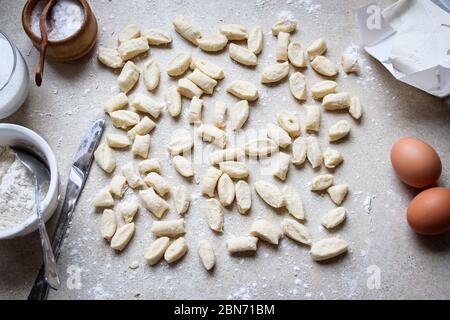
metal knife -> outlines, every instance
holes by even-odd
[[[88,133],[84,138],[81,143],[74,158],[66,188],[65,196],[60,213],[56,229],[52,243],[52,247],[56,260],[59,257],[62,243],[76,206],[78,200],[84,187],[86,181],[94,158],[94,152],[101,138],[105,125],[105,119],[103,118],[95,121]],[[43,264],[28,297],[28,300],[43,300],[47,299],[49,288],[44,275],[44,268]]]

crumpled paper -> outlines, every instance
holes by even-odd
[[[446,3],[441,7],[430,1],[418,0],[400,0],[383,10],[375,3],[370,4],[358,10],[357,15],[364,49],[372,56],[383,64],[388,71],[397,79],[437,97],[447,97],[450,93],[450,14],[444,10]]]

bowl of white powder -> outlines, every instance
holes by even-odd
[[[43,138],[33,131],[22,126],[11,124],[0,124],[0,239],[8,239],[29,234],[37,229],[38,224],[35,206],[34,179],[17,157],[11,147],[21,147],[29,150],[41,158],[48,166],[50,173],[50,182],[44,193],[41,196],[41,205],[44,217],[46,221],[51,217],[57,208],[59,195],[59,178],[57,165],[55,156],[49,145]]]

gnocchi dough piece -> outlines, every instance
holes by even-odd
[[[126,136],[119,134],[108,134],[106,137],[107,142],[110,148],[124,148],[130,146],[131,143],[129,138]]]
[[[226,145],[226,135],[224,131],[212,125],[206,124],[202,124],[197,130],[197,132],[198,136],[202,138],[203,141],[210,142],[215,145],[223,149]]]
[[[328,174],[323,174],[325,175],[319,175],[313,178],[311,182],[311,191],[322,191],[327,189],[331,186],[332,186],[334,182],[334,178],[332,175]]]
[[[339,71],[336,65],[330,60],[323,56],[317,56],[311,63],[312,68],[317,72],[322,75],[331,77],[337,75]]]
[[[122,174],[126,179],[129,186],[134,189],[143,187],[144,186],[144,182],[141,177],[139,173],[132,162],[131,161],[121,167],[121,170]]]
[[[149,59],[144,65],[143,71],[143,75],[144,83],[147,89],[147,90],[152,91],[158,87],[160,79],[160,69],[158,64],[155,60],[151,59]]]
[[[347,74],[350,73],[356,73],[359,71],[359,67],[358,60],[357,52],[355,53],[345,52],[342,56],[341,62],[344,70]]]
[[[305,78],[303,74],[299,72],[295,72],[297,73],[292,74],[289,79],[289,87],[292,95],[298,100],[307,100],[307,88]]]
[[[361,103],[359,97],[356,96],[352,96],[350,101],[349,112],[352,117],[357,120],[361,118],[362,114],[362,108]]]
[[[209,199],[208,198],[205,202],[204,208],[208,225],[212,230],[220,233],[223,231],[224,221],[224,215],[223,208],[219,201],[213,198]]]
[[[249,31],[247,45],[250,51],[251,51],[256,55],[258,55],[262,51],[264,43],[263,32],[261,27],[260,26],[256,26]]]
[[[149,247],[145,249],[144,253],[144,257],[150,265],[154,265],[160,261],[169,245],[170,245],[170,239],[167,237],[161,237],[152,242]]]
[[[258,195],[268,204],[272,207],[275,208],[280,208],[284,206],[285,202],[283,194],[278,187],[277,188],[274,184],[264,181],[257,181],[254,183],[254,187]]]
[[[190,124],[202,123],[201,122],[202,116],[203,100],[198,98],[194,96],[191,101],[189,110],[188,119]]]
[[[131,104],[136,110],[150,115],[154,118],[157,119],[160,115],[163,108],[163,106],[161,102],[157,101],[149,96],[145,95],[141,93],[137,93],[132,103]]]
[[[144,116],[133,128],[128,131],[128,135],[133,141],[136,135],[145,135],[152,131],[156,126],[155,122],[146,116]]]
[[[336,205],[340,205],[344,200],[348,192],[348,185],[346,184],[341,184],[337,185],[334,185],[327,189],[327,191],[329,195],[332,200]]]
[[[346,216],[346,211],[344,207],[338,207],[331,210],[326,214],[321,217],[321,223],[324,227],[328,229],[332,229],[336,227],[342,223],[345,220]]]
[[[202,36],[200,31],[194,27],[188,19],[183,16],[178,16],[173,20],[173,24],[176,31],[184,38],[189,41],[196,46],[198,45],[198,41]]]
[[[138,156],[144,159],[148,158],[149,151],[150,147],[150,136],[151,135],[148,134],[144,135],[136,135],[135,138],[133,145],[131,150],[133,155]]]
[[[287,185],[282,190],[284,197],[286,208],[289,214],[290,214],[295,218],[299,220],[306,220],[306,213],[304,209],[303,203],[295,188],[291,186]]]
[[[118,37],[118,43],[120,44],[126,41],[140,37],[140,28],[135,24],[128,24],[123,30],[119,32]]]
[[[108,241],[111,241],[116,231],[117,227],[117,223],[115,214],[113,210],[109,209],[105,209],[102,215],[100,229],[102,237]]]
[[[219,179],[218,181],[217,188],[220,203],[224,206],[228,206],[232,204],[234,200],[235,196],[235,188],[233,183],[230,177],[227,173],[223,173]]]
[[[282,225],[283,234],[293,240],[306,245],[311,245],[312,241],[312,238],[307,228],[302,224],[298,222],[293,219],[289,219],[287,218],[283,220]]]
[[[203,93],[202,89],[201,89],[190,80],[185,78],[183,78],[178,81],[178,92],[182,95],[189,99],[193,99],[191,98],[196,97],[200,98]]]
[[[277,122],[280,127],[287,132],[290,136],[294,138],[300,135],[301,131],[300,130],[300,124],[297,118],[293,115],[287,112],[283,111],[277,115]]]
[[[307,153],[307,158],[313,168],[317,168],[318,167],[322,164],[323,158],[319,143],[316,137],[309,136],[306,141]]]
[[[318,261],[322,261],[330,259],[340,255],[344,253],[348,250],[348,244],[345,240],[337,238],[326,238],[312,244],[310,253],[313,260]]]
[[[231,43],[229,47],[229,55],[231,59],[243,65],[248,66],[256,66],[257,64],[257,57],[250,49]]]
[[[211,166],[208,169],[205,176],[202,179],[200,183],[201,193],[210,197],[214,197],[214,191],[215,191],[218,180],[222,174],[223,173],[222,171]]]
[[[190,80],[200,88],[204,92],[211,95],[213,93],[214,89],[218,82],[214,79],[210,77],[202,72],[197,68],[190,74],[186,77]]]
[[[268,66],[263,69],[261,76],[261,83],[275,83],[280,81],[286,77],[288,77],[287,76],[289,72],[289,64],[288,62],[284,62],[282,63],[278,63],[271,65]]]
[[[246,122],[248,118],[249,114],[249,105],[247,100],[241,100],[236,103],[231,107],[228,108],[228,114],[232,131],[236,131],[242,128]]]
[[[235,24],[227,24],[225,25],[221,25],[219,29],[221,34],[223,34],[227,39],[231,41],[236,40],[243,40],[247,39],[248,35],[247,34],[246,28],[241,25]]]
[[[233,237],[227,240],[226,242],[226,246],[229,253],[232,254],[246,252],[255,252],[257,249],[258,238],[253,236],[241,236],[237,237]]]
[[[254,236],[271,244],[278,245],[279,241],[282,236],[282,231],[280,227],[266,220],[260,219],[253,222],[250,231],[250,235]]]
[[[112,179],[109,186],[109,190],[111,194],[117,197],[122,198],[126,189],[126,179],[124,176],[120,175],[115,175]]]
[[[332,93],[325,96],[322,101],[322,106],[327,110],[333,111],[334,110],[341,110],[348,109],[350,105],[351,101],[350,94],[347,92],[341,92],[337,93]]]
[[[278,36],[275,50],[276,60],[279,61],[288,61],[288,47],[290,39],[290,34],[282,31],[278,33]]]
[[[245,154],[251,157],[264,157],[270,155],[274,153],[278,150],[278,145],[272,139],[266,138],[260,138],[262,139],[257,139],[250,141],[244,145],[244,148]]]
[[[161,219],[166,211],[170,208],[168,204],[164,199],[157,195],[153,188],[149,188],[149,189],[139,191],[139,195],[143,203],[145,208],[153,214],[156,218]]]
[[[138,165],[138,169],[141,174],[144,174],[150,172],[160,172],[160,163],[158,159],[156,158],[151,158],[153,159],[148,159],[141,161]]]
[[[307,67],[307,60],[305,56],[305,53],[299,41],[291,41],[288,47],[288,59],[291,64],[296,67],[300,68]]]
[[[307,141],[306,139],[302,137],[298,137],[293,141],[292,146],[292,163],[296,165],[301,165],[305,162],[307,154]]]
[[[309,105],[305,107],[306,113],[306,121],[305,126],[307,131],[318,132],[319,132],[320,128],[320,124],[321,116],[320,108],[316,105]]]
[[[116,128],[125,129],[126,129],[137,124],[138,123],[140,119],[138,114],[134,112],[127,110],[119,110],[111,113],[110,115],[112,122],[112,123]]]
[[[169,246],[166,250],[164,255],[164,259],[169,263],[172,263],[180,259],[185,255],[188,250],[188,248],[186,240],[182,237],[180,237],[171,244]]]
[[[218,150],[211,152],[209,156],[209,160],[212,165],[216,165],[220,163],[220,162],[237,160],[243,156],[243,150],[236,148],[227,148],[229,149]]]
[[[287,153],[280,152],[277,158],[277,165],[274,173],[274,176],[283,181],[286,180],[286,179],[288,172],[291,159],[290,155],[286,154]]]
[[[92,205],[97,208],[106,207],[113,207],[114,205],[114,200],[109,190],[109,188],[104,188],[99,191],[96,195],[92,201]]]
[[[177,213],[181,215],[184,215],[187,211],[190,205],[190,197],[188,189],[183,185],[179,185],[175,187],[174,186],[173,191],[174,203]]]
[[[231,178],[239,179],[243,179],[248,177],[249,175],[249,170],[247,166],[244,162],[232,161],[225,161],[219,163],[219,167],[221,171],[228,174]]]
[[[329,80],[325,80],[315,83],[311,88],[311,92],[314,99],[320,99],[332,93],[336,93],[337,84],[335,81]]]
[[[215,107],[213,111],[213,121],[215,126],[219,128],[224,128],[226,125],[226,121],[227,105],[226,103],[219,101],[215,102]]]
[[[148,41],[144,37],[140,37],[138,38],[132,39],[122,42],[119,46],[117,50],[118,50],[119,54],[124,61],[129,60],[139,55],[148,51],[149,49]]]
[[[317,56],[321,56],[322,55],[326,52],[327,48],[327,46],[325,40],[321,38],[318,39],[317,39],[307,48],[307,52],[310,60],[314,60]]]
[[[245,214],[250,210],[251,206],[251,191],[249,185],[246,181],[242,180],[239,180],[235,185],[235,189],[236,201],[238,210],[241,214]]]
[[[178,155],[173,158],[173,164],[177,172],[184,177],[192,177],[194,174],[194,170],[192,164],[192,162],[184,157]]]
[[[194,69],[197,68],[202,72],[208,76],[216,80],[219,80],[224,78],[224,73],[223,69],[215,64],[203,59],[196,59],[194,63]]]
[[[135,224],[133,223],[128,223],[118,228],[111,241],[110,245],[114,250],[121,251],[126,247],[133,236],[135,232]]]
[[[291,138],[288,133],[278,126],[274,124],[268,124],[267,127],[267,136],[273,141],[280,147],[283,148],[287,148],[292,142]]]
[[[258,97],[258,91],[256,87],[251,83],[247,81],[239,80],[235,80],[228,86],[226,90],[231,94],[241,99],[252,101],[256,100]]]
[[[98,60],[106,66],[114,69],[121,68],[123,67],[125,62],[124,62],[119,54],[119,52],[115,49],[103,47],[99,47],[98,56]]]
[[[338,141],[348,135],[350,131],[350,124],[345,120],[340,120],[329,128],[328,133],[328,138],[330,142]]]
[[[141,36],[145,38],[148,42],[149,45],[157,46],[161,45],[165,45],[170,43],[172,42],[172,38],[170,34],[166,31],[154,28],[149,28],[151,29],[145,29],[141,31]]]
[[[118,78],[118,85],[121,91],[125,93],[129,91],[134,87],[138,80],[140,75],[140,71],[136,65],[131,61],[128,61],[124,66]]]
[[[182,108],[181,94],[179,93],[176,86],[170,86],[164,94],[164,100],[168,109],[169,114],[173,117],[176,117],[180,115]]]
[[[295,31],[297,26],[297,22],[295,20],[289,19],[279,19],[272,27],[272,34],[276,36],[279,35],[280,32],[291,33]]]
[[[167,67],[167,72],[169,76],[176,77],[181,75],[185,73],[189,68],[191,61],[191,54],[188,52],[180,52],[170,61]]]
[[[201,261],[206,270],[211,270],[214,266],[216,262],[216,259],[213,247],[211,243],[209,241],[205,240],[200,240],[198,243],[198,253]]]
[[[325,167],[332,169],[336,168],[343,160],[343,158],[339,151],[329,148],[328,148],[323,152],[323,156]]]
[[[154,221],[151,228],[151,232],[157,237],[167,237],[174,238],[184,234],[185,232],[185,227],[184,220],[182,217],[181,219],[177,219],[161,221]]]
[[[193,142],[194,144],[192,137],[187,135],[186,136],[174,135],[173,135],[168,145],[168,147],[169,153],[173,156],[181,154],[190,151],[193,147]]]
[[[103,143],[101,143],[97,148],[95,152],[94,153],[94,157],[97,163],[101,169],[108,173],[109,173],[113,172],[116,166],[116,161],[114,157],[113,153],[111,149],[107,144]]]
[[[144,181],[147,185],[155,190],[160,196],[164,196],[166,194],[170,192],[170,186],[168,183],[162,176],[155,172],[151,172],[147,174],[147,175],[144,179]]]
[[[127,223],[131,223],[133,220],[139,209],[139,207],[137,203],[133,202],[125,202],[120,205],[120,206],[118,210],[122,217],[126,224]]]
[[[218,33],[220,34],[217,34],[205,36],[197,40],[198,44],[199,47],[203,50],[207,52],[217,52],[223,50],[226,46],[228,42],[228,40],[226,36],[222,34]]]
[[[128,104],[129,101],[125,93],[121,92],[107,100],[104,106],[104,111],[109,114],[112,112],[125,108]]]

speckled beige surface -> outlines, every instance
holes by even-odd
[[[401,136],[415,136],[432,144],[441,156],[444,170],[438,184],[449,187],[450,170],[450,108],[442,101],[397,81],[373,59],[362,52],[362,73],[358,76],[338,75],[339,88],[360,96],[364,106],[364,116],[359,124],[345,114],[323,112],[319,138],[323,149],[327,146],[326,129],[336,121],[344,118],[350,121],[352,129],[350,138],[334,146],[344,154],[345,162],[334,173],[337,181],[349,183],[350,192],[344,204],[349,213],[345,225],[332,233],[319,227],[319,217],[334,206],[328,196],[310,193],[308,183],[316,173],[307,165],[300,169],[291,166],[287,182],[299,190],[308,214],[307,225],[315,240],[330,236],[338,236],[349,241],[350,249],[347,255],[329,263],[318,264],[311,260],[308,249],[284,238],[278,248],[262,243],[254,257],[230,257],[225,248],[225,238],[246,233],[254,219],[261,217],[279,223],[284,214],[277,213],[264,204],[253,191],[253,208],[248,216],[241,216],[234,207],[226,211],[224,235],[217,236],[208,229],[201,207],[204,200],[197,185],[178,176],[167,157],[166,145],[174,128],[192,131],[187,121],[188,100],[183,101],[183,116],[176,122],[166,112],[158,121],[158,125],[152,134],[151,156],[162,159],[162,173],[172,185],[183,183],[190,186],[193,201],[186,218],[189,251],[182,261],[173,265],[161,263],[151,268],[144,263],[143,250],[153,240],[149,228],[154,218],[142,209],[137,217],[137,234],[123,253],[116,254],[99,235],[100,215],[92,209],[89,203],[96,191],[108,183],[109,177],[94,165],[88,182],[79,202],[59,263],[63,285],[60,291],[51,293],[49,299],[190,299],[194,298],[235,299],[344,299],[419,298],[450,299],[450,235],[433,238],[423,238],[415,235],[406,224],[405,209],[417,191],[404,186],[393,174],[389,160],[390,145]],[[162,67],[162,82],[155,94],[161,100],[164,89],[174,82],[164,71],[169,59],[181,50],[188,50],[196,57],[205,57],[224,67],[226,75],[213,97],[205,97],[204,122],[210,121],[214,101],[219,99],[232,104],[236,99],[225,93],[225,86],[235,79],[249,80],[257,85],[261,98],[251,106],[249,121],[244,129],[263,129],[267,123],[274,122],[278,111],[285,110],[295,113],[304,126],[305,113],[302,106],[291,97],[286,81],[272,88],[259,84],[259,72],[274,59],[275,38],[270,34],[270,27],[280,15],[293,15],[299,22],[299,30],[292,36],[306,45],[318,37],[324,37],[330,46],[326,55],[336,62],[347,46],[360,43],[354,10],[368,1],[320,1],[314,0],[258,1],[114,1],[90,1],[100,26],[98,45],[115,46],[117,32],[131,21],[143,27],[157,27],[171,31],[174,41],[172,48],[151,48],[150,54]],[[56,154],[62,179],[65,184],[73,155],[82,137],[92,121],[102,113],[102,103],[117,90],[116,81],[117,75],[97,62],[95,51],[75,63],[47,62],[43,86],[39,89],[33,85],[25,105],[13,116],[5,120],[32,128],[49,142]],[[241,23],[248,27],[260,25],[264,28],[265,44],[256,70],[248,69],[231,61],[226,52],[209,55],[186,43],[172,28],[171,20],[182,12],[205,33],[214,33],[220,23]],[[39,236],[35,233],[24,238],[0,242],[0,299],[26,299],[40,264]],[[23,1],[0,0],[1,29],[15,42],[25,57],[30,69],[34,69],[37,53],[23,31],[20,22]],[[213,273],[205,272],[197,256],[196,245],[199,239],[210,239],[216,248],[217,265]],[[282,185],[259,167],[258,163],[251,162],[250,184],[261,178]],[[72,283],[69,273],[79,270],[81,283],[78,289],[66,285]],[[129,152],[116,152],[119,165],[133,158]],[[305,72],[309,85],[320,78],[309,67]],[[206,164],[195,164],[198,176],[205,170]],[[136,259],[140,266],[133,271],[128,265]],[[173,208],[165,218],[177,218]],[[380,288],[372,286],[378,273]],[[131,94],[145,90],[142,83]],[[204,150],[197,144],[196,157]],[[142,65],[145,57],[136,60]],[[109,124],[107,132],[115,131]],[[133,199],[131,191],[125,198]]]

